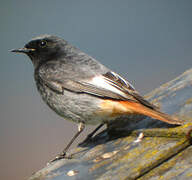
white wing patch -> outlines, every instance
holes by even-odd
[[[134,86],[130,83],[128,82],[123,78],[116,73],[112,71],[109,72],[119,79],[122,79],[120,80],[124,82],[124,84],[125,84],[129,87],[130,87],[135,90]]]
[[[126,97],[125,93],[114,87],[115,86],[110,85],[108,81],[106,80],[105,79],[103,76],[98,76],[94,77],[91,81],[88,82],[91,84],[95,85],[96,87],[100,87],[102,88],[118,94],[124,97]]]

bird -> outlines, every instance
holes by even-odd
[[[34,77],[37,88],[42,98],[48,106],[60,116],[67,120],[74,122],[78,124],[78,130],[69,143],[64,149],[53,161],[55,161],[66,157],[67,150],[83,130],[87,124],[94,125],[100,125],[88,136],[90,137],[101,127],[105,124],[112,122],[124,116],[137,115],[144,115],[170,124],[179,125],[183,123],[177,118],[162,112],[155,106],[142,97],[136,90],[131,83],[118,74],[108,68],[92,57],[83,52],[79,49],[73,46],[65,40],[54,35],[41,35],[30,40],[23,48],[17,49],[13,49],[12,52],[26,54],[31,60],[34,67]]]

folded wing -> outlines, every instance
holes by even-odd
[[[85,93],[96,96],[109,99],[115,99],[119,100],[139,102],[144,105],[152,109],[156,109],[156,107],[147,101],[141,96],[139,94],[131,84],[123,78],[117,74],[111,71],[108,71],[102,74],[97,73],[89,71],[86,78],[86,72],[82,71],[82,69],[74,69],[70,74],[68,70],[72,68],[64,64],[54,64],[50,63],[44,65],[38,70],[39,77],[42,83],[46,84],[51,89],[58,93],[63,93],[64,89],[78,93]],[[73,74],[73,78],[69,75],[72,73]],[[58,67],[60,69],[58,72]],[[74,67],[78,68],[78,66]],[[79,74],[78,76],[77,71]]]

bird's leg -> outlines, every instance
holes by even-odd
[[[67,145],[62,152],[62,153],[55,157],[57,158],[54,159],[50,161],[52,162],[57,161],[57,160],[67,158],[66,155],[66,153],[72,144],[75,140],[81,133],[84,129],[85,127],[84,123],[79,123],[78,126],[78,131]]]
[[[90,141],[90,140],[93,136],[104,124],[103,122],[102,124],[101,124],[94,129],[90,134],[88,134],[84,141],[79,144],[80,145],[81,145]]]
[[[92,138],[95,133],[105,124],[103,123],[101,124],[94,129],[90,134],[88,134],[85,140],[88,139]]]

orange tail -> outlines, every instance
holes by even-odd
[[[125,101],[121,101],[120,104],[127,108],[130,113],[130,109],[133,113],[140,114],[142,114],[153,118],[158,120],[163,121],[167,123],[172,124],[180,125],[183,123],[180,120],[175,117],[173,117],[169,115],[156,110],[153,110],[149,108],[144,106],[144,105],[134,102]]]

